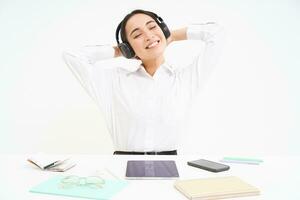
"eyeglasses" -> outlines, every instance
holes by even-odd
[[[105,180],[100,177],[96,176],[82,177],[71,175],[72,176],[67,176],[61,180],[59,184],[60,188],[66,189],[74,187],[87,187],[93,189],[98,189],[102,188],[105,183]]]

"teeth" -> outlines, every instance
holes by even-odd
[[[157,45],[158,43],[158,41],[156,41],[154,42],[147,47],[147,49],[151,48]]]

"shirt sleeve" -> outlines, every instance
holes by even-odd
[[[109,70],[106,66],[97,63],[97,62],[109,59],[114,57],[114,50],[112,46],[106,45],[96,45],[94,46],[84,46],[78,49],[74,50],[70,50],[63,52],[63,59],[67,65],[74,75],[76,77],[83,87],[96,103],[103,102],[107,99],[110,94],[110,89],[112,78],[112,69]],[[102,109],[105,105],[101,105]]]
[[[187,27],[187,40],[198,40],[204,42],[204,50],[200,52],[196,57],[191,64],[184,68],[181,75],[184,80],[185,78],[189,88],[193,94],[197,93],[203,84],[207,79],[217,64],[224,42],[225,38],[225,32],[223,27],[218,24],[214,22],[207,22],[209,23],[197,24],[192,24]]]

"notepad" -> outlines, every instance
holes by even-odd
[[[102,188],[93,188],[81,186],[77,186],[70,188],[64,188],[60,187],[61,180],[66,177],[64,176],[56,176],[30,189],[30,192],[37,193],[56,195],[57,195],[86,198],[93,199],[98,199],[100,200],[109,199],[125,187],[128,183],[127,181],[121,180],[105,180],[105,183]]]
[[[189,199],[196,200],[202,200],[223,199],[228,198],[241,197],[259,195],[260,193],[259,189],[249,184],[237,177],[233,176],[226,177],[218,177],[198,179],[183,180],[179,180],[174,183],[175,188],[178,190]]]

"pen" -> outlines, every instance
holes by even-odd
[[[50,164],[45,166],[44,169],[47,169],[55,165],[61,161],[58,161],[60,160],[56,161],[52,163],[50,163]]]
[[[231,163],[246,164],[258,165],[261,163],[255,162],[251,162],[247,161],[246,163],[246,161],[242,161],[228,160],[220,160],[220,162],[227,163]]]
[[[254,164],[257,165],[263,162],[263,160],[259,159],[249,158],[233,157],[224,157],[222,161],[221,159],[221,162],[232,163],[250,164]]]
[[[259,163],[264,161],[260,159],[247,158],[235,157],[224,157],[223,160],[231,160],[236,161],[240,161],[244,162],[242,161],[248,162],[246,161],[253,162],[259,162]]]

